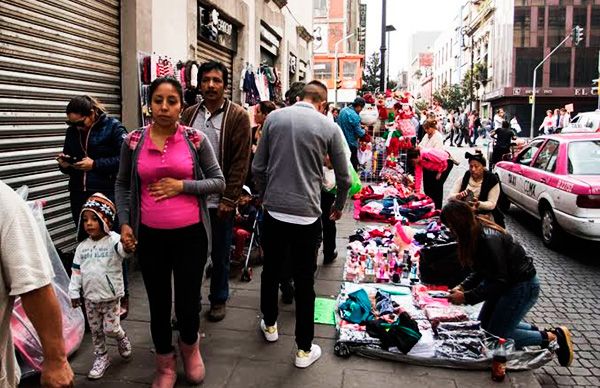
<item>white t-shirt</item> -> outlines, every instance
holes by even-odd
[[[27,204],[9,187],[0,180],[0,387],[17,386],[20,376],[20,371],[16,362],[10,327],[10,322],[15,297],[43,287],[51,283],[54,274],[44,239],[39,230],[32,213]]]
[[[442,134],[438,131],[436,130],[431,137],[427,134],[425,134],[425,135],[419,144],[420,148],[431,148],[444,150],[443,140],[444,141]]]

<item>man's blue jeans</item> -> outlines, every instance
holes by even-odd
[[[217,217],[217,208],[209,209],[211,223],[212,237],[212,250],[211,254],[212,268],[209,299],[212,305],[226,303],[229,296],[229,285],[230,259],[233,231],[234,212],[231,213],[223,220]]]
[[[483,328],[492,334],[502,338],[509,338],[515,340],[515,346],[518,350],[525,346],[542,346],[544,338],[541,332],[531,325],[523,321],[523,319],[527,313],[536,302],[540,292],[540,284],[537,275],[530,280],[517,283],[497,298],[485,301],[480,313],[479,319]]]

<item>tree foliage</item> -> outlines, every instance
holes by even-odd
[[[456,110],[461,107],[462,107],[468,97],[465,95],[464,88],[460,85],[456,84],[452,85],[448,85],[445,82],[442,88],[433,93],[433,98],[438,101],[443,108],[447,110]]]
[[[380,79],[380,64],[379,53],[375,52],[368,58],[365,64],[363,71],[363,81],[361,90],[363,93],[370,92],[374,92],[379,89]]]

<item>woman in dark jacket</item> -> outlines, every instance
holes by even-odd
[[[69,186],[72,216],[76,225],[78,225],[81,209],[88,197],[97,192],[101,192],[114,202],[115,181],[119,166],[119,159],[122,142],[127,133],[125,127],[116,119],[109,117],[99,102],[89,95],[74,97],[68,104],[66,109],[68,129],[66,133],[63,151],[58,155],[57,160],[61,171],[69,176]]]
[[[86,95],[73,98],[66,107],[67,121],[68,128],[66,134],[62,153],[57,156],[60,171],[70,176],[68,184],[72,217],[75,224],[78,227],[82,206],[92,194],[99,192],[108,197],[111,201],[115,202],[115,181],[118,170],[121,147],[127,132],[119,120],[108,116],[103,106],[94,98]],[[125,294],[121,301],[122,319],[126,318],[129,307],[127,272],[127,262],[123,261],[123,271]],[[77,240],[81,241],[87,237],[83,228],[78,228]],[[114,231],[119,231],[119,222],[116,218],[113,227]]]
[[[457,238],[459,259],[462,265],[471,269],[472,273],[458,286],[451,290],[449,300],[454,304],[465,304],[474,305],[484,301],[479,317],[483,329],[498,337],[514,339],[517,350],[527,346],[536,346],[547,347],[552,341],[557,341],[559,347],[556,353],[561,366],[569,366],[573,359],[573,347],[569,330],[563,326],[548,330],[540,330],[536,327],[522,320],[536,302],[540,292],[540,285],[532,259],[518,242],[502,228],[484,218],[478,217],[467,203],[460,201],[451,201],[442,209],[441,220]]]

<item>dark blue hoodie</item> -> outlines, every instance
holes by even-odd
[[[108,117],[104,112],[86,134],[74,127],[67,128],[63,150],[63,154],[75,157],[79,160],[86,156],[95,161],[92,170],[85,172],[70,167],[65,169],[59,167],[62,172],[69,175],[69,191],[90,191],[106,193],[114,192],[116,175],[118,171],[121,146],[127,133],[125,127],[116,119]]]

